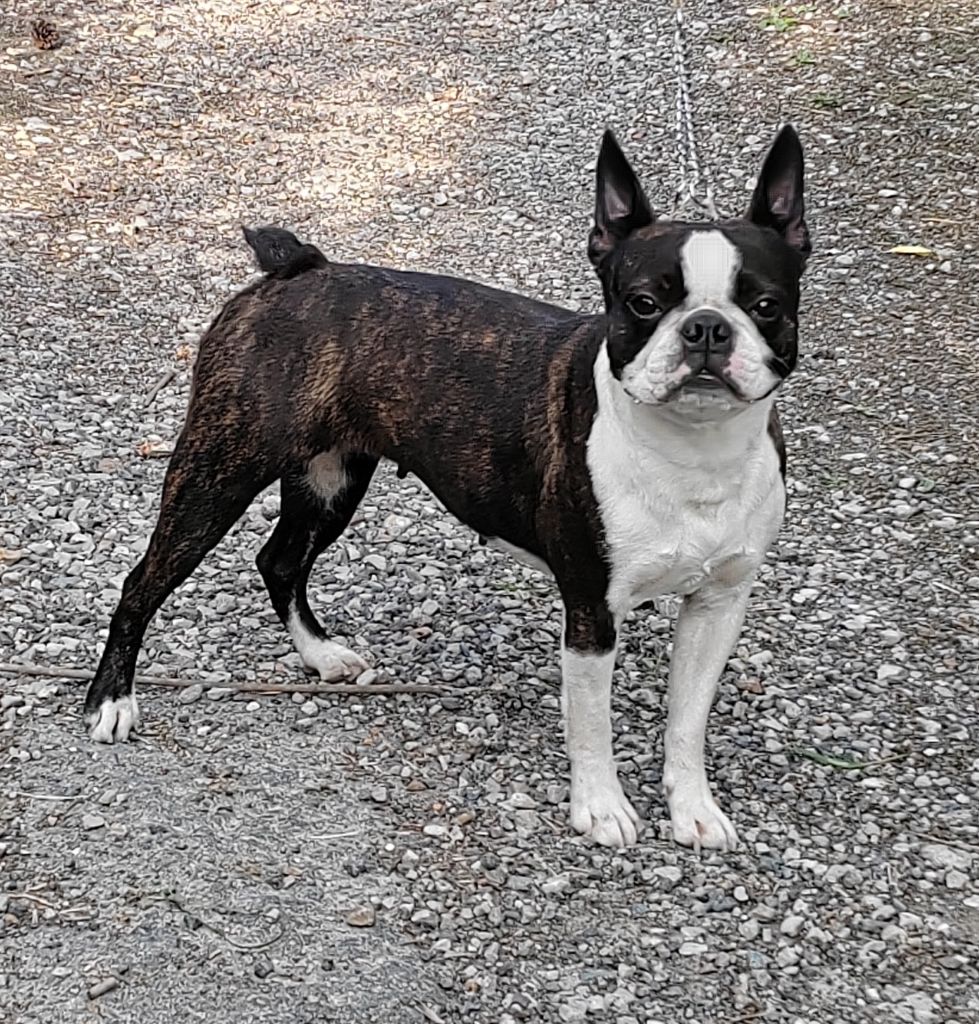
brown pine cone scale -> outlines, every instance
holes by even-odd
[[[50,50],[56,48],[61,42],[60,35],[55,25],[51,22],[44,19],[36,19],[31,24],[31,37],[36,47],[43,50]]]

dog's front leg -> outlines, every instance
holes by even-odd
[[[610,703],[616,640],[615,626],[610,613],[604,607],[596,609],[567,609],[564,642],[562,648],[562,700],[567,746],[571,767],[570,819],[573,828],[605,846],[622,847],[636,843],[639,818],[623,792],[613,759]]]
[[[711,794],[704,763],[704,747],[707,722],[721,672],[736,641],[743,623],[751,580],[734,587],[709,584],[683,599],[676,627],[669,681],[669,708],[665,739],[664,791],[669,806],[675,842],[696,848],[735,849],[738,840],[736,831]]]

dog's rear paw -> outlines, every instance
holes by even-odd
[[[103,743],[125,742],[129,737],[131,732],[139,727],[139,713],[135,695],[131,694],[114,700],[108,698],[93,712],[85,716],[91,740]]]
[[[572,827],[577,831],[590,837],[601,845],[618,848],[634,845],[637,841],[640,818],[624,794],[617,778],[613,775],[610,779],[601,781],[589,780],[572,786],[570,819]]]
[[[302,661],[307,670],[317,673],[323,681],[334,681],[344,679],[354,679],[370,667],[364,659],[346,647],[334,641],[323,639],[317,639],[307,642],[300,651]]]
[[[692,847],[696,850],[705,849],[714,849],[731,852],[737,848],[739,840],[734,826],[717,805],[705,782],[688,787],[675,786],[668,797],[674,841],[681,845]]]

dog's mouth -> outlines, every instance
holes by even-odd
[[[683,404],[694,403],[698,405],[711,404],[718,402],[729,404],[732,400],[741,403],[749,401],[724,367],[711,367],[704,365],[697,369],[691,368],[691,372],[676,385],[670,397],[670,401],[675,401]]]
[[[772,387],[762,395],[755,397],[748,395],[728,371],[726,366],[710,367],[706,364],[696,369],[686,364],[681,364],[687,372],[680,380],[675,379],[680,367],[674,373],[674,380],[655,397],[648,397],[635,393],[627,383],[623,384],[625,393],[634,405],[681,406],[688,410],[697,409],[704,411],[711,409],[716,411],[751,405],[764,400],[782,384],[780,379],[775,381]]]
[[[739,385],[724,371],[714,372],[704,369],[690,375],[675,388],[667,401],[685,403],[692,403],[700,406],[716,404],[752,405],[767,399],[783,382],[778,378],[767,392],[755,397],[747,396]]]
[[[684,405],[711,406],[718,403],[729,405],[733,402],[747,402],[733,381],[726,374],[710,371],[705,367],[697,371],[691,371],[680,380],[674,382],[658,397],[652,400],[640,398],[626,385],[624,389],[632,402],[637,405],[645,404],[664,405],[680,404]]]
[[[735,389],[732,383],[721,376],[705,368],[689,376],[679,384],[677,391],[734,391]]]

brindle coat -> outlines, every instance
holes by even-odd
[[[282,496],[280,521],[257,559],[277,614],[286,622],[291,607],[312,636],[327,636],[309,607],[305,586],[315,558],[346,529],[382,457],[419,477],[455,516],[484,536],[501,539],[543,560],[552,570],[566,608],[565,643],[576,651],[609,651],[616,633],[606,601],[609,567],[602,526],[586,463],[586,443],[597,411],[593,369],[600,346],[615,323],[606,315],[581,314],[464,280],[362,265],[336,264],[280,228],[244,231],[266,276],[230,298],[201,341],[187,416],[166,475],[159,518],[145,556],[128,576],[84,710],[91,721],[104,703],[130,695],[137,656],[147,623],[169,594],[194,570],[263,488],[280,479]],[[320,453],[329,452],[347,479],[339,493],[325,497],[309,485],[309,466]],[[593,231],[589,249],[609,302],[617,265],[606,258],[613,249],[610,239]],[[670,229],[652,225],[636,235],[639,245],[659,244]],[[786,456],[775,409],[768,428],[784,469]],[[639,333],[622,341],[631,350],[645,343]]]

